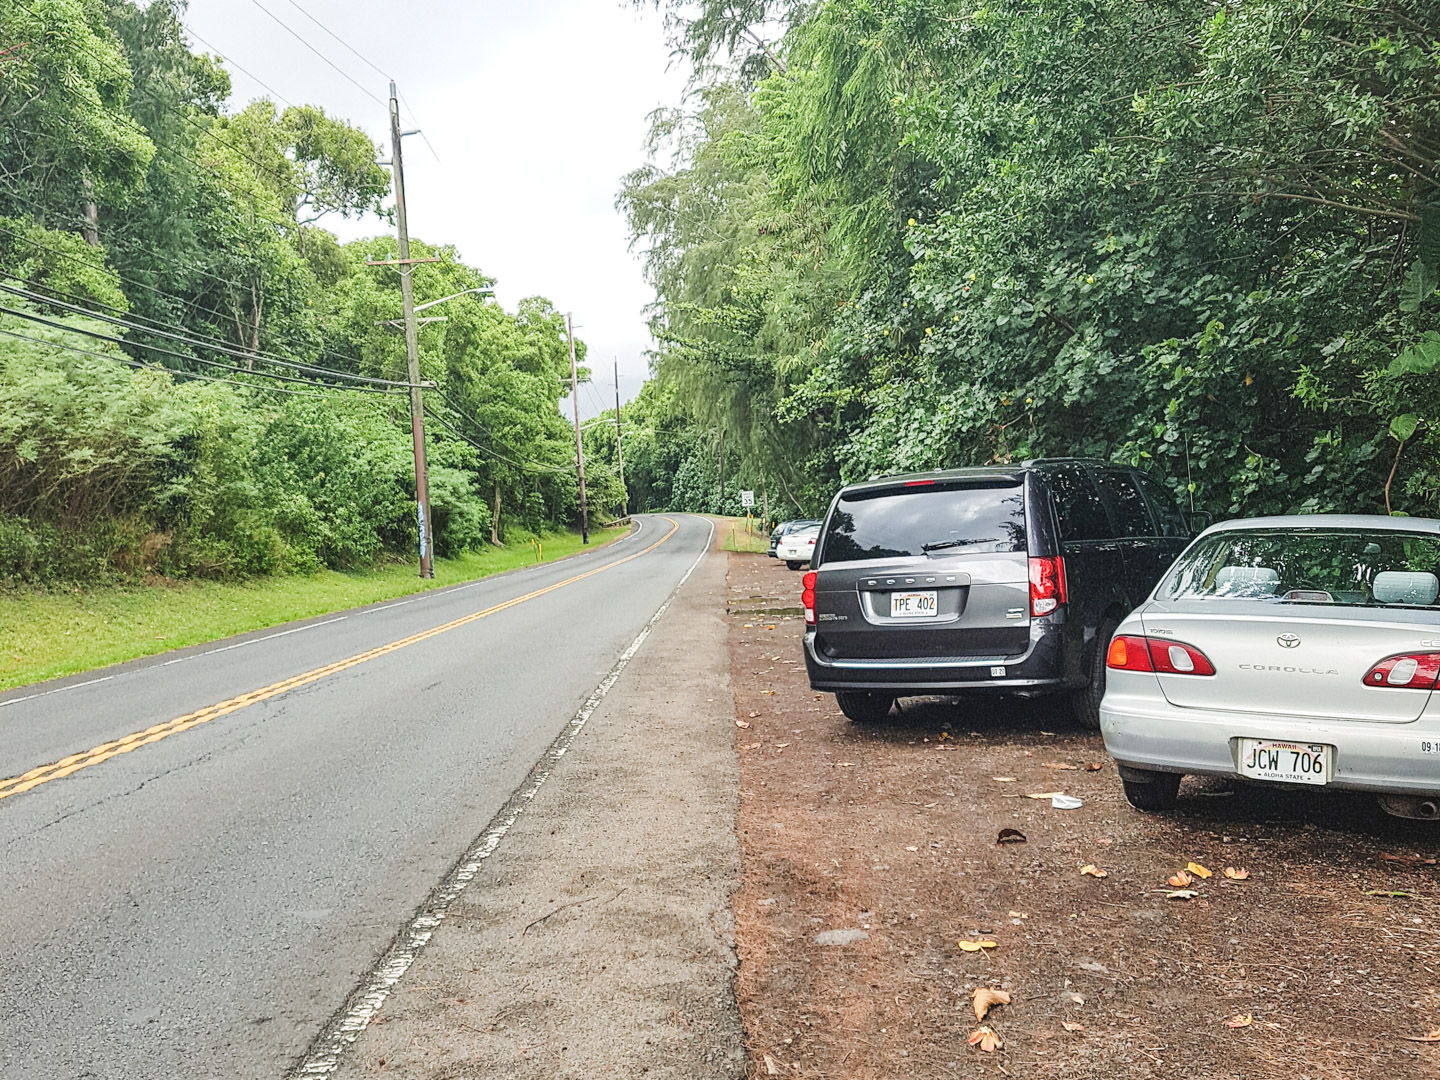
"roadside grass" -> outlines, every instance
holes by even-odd
[[[275,577],[243,582],[175,582],[62,590],[0,589],[0,690],[16,687],[290,622],[493,575],[537,562],[535,544],[520,540],[503,549],[488,548],[453,559],[436,559],[434,581],[419,580],[414,563],[396,564],[372,570]],[[578,533],[562,532],[541,537],[544,561],[549,562],[584,549]],[[590,548],[612,543],[630,531],[626,528],[592,530]]]
[[[720,532],[722,540],[721,544],[722,550],[738,552],[764,554],[768,552],[769,540],[769,532],[758,518],[748,521],[743,517],[734,518],[722,517],[717,520],[717,528]]]

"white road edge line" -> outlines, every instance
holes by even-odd
[[[0,708],[26,701],[66,691],[109,681],[116,676],[109,675],[73,684],[0,702]]]
[[[329,1077],[338,1069],[345,1051],[357,1040],[446,917],[451,906],[471,882],[514,825],[529,800],[533,799],[592,715],[711,548],[716,528],[711,520],[702,551],[648,622],[538,761],[527,778],[406,925],[352,995],[343,1012],[328,1023],[289,1077]]]
[[[225,652],[331,624],[345,620],[349,616],[339,616],[328,620],[302,626],[237,643],[165,661],[161,666],[169,666],[190,660]]]

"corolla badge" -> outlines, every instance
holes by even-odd
[[[1277,642],[1282,648],[1292,649],[1298,647],[1302,641],[1295,633],[1286,633],[1281,635],[1277,638]]]

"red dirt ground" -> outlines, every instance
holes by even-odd
[[[800,649],[799,575],[763,555],[729,555],[730,640],[741,760],[743,885],[736,897],[740,998],[755,1074],[840,1078],[1139,1078],[1164,1077],[1406,1080],[1440,1075],[1440,1044],[1404,1041],[1440,1028],[1440,883],[1435,865],[1384,861],[1381,854],[1437,856],[1440,830],[1385,817],[1365,795],[1298,794],[1187,780],[1174,817],[1147,816],[1128,807],[1098,734],[1079,730],[1060,702],[996,702],[962,708],[938,699],[911,702],[881,725],[854,725],[838,713],[833,696],[809,690]],[[1007,990],[1013,1001],[995,1008],[988,1020],[1005,1047],[988,1054],[965,1043],[977,1025],[970,994],[979,985]],[[1193,860],[1215,872],[1191,901],[1167,899],[1166,878]],[[1065,811],[1024,795],[1061,790],[1084,799],[1083,808]],[[847,945],[817,945],[817,932],[863,928],[869,940]],[[1027,842],[996,845],[1003,828],[1019,829]],[[958,941],[996,941],[995,949],[965,953]],[[1249,868],[1246,882],[1223,879],[1225,866]],[[1103,880],[1079,875],[1088,862],[1109,872]],[[1225,1026],[1236,1015],[1253,1017],[1248,1027]]]

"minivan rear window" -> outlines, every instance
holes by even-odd
[[[856,492],[840,499],[829,519],[821,564],[881,558],[985,552],[1023,552],[1027,549],[1023,489],[1019,484],[973,485]]]

